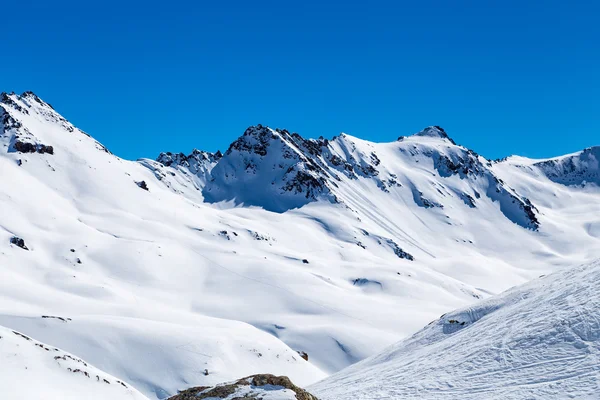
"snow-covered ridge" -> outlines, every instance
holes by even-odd
[[[55,347],[37,341],[20,332],[5,328],[0,326],[0,396],[4,399],[27,399],[32,398],[59,399],[112,399],[147,400],[147,398],[137,391],[129,384],[98,369],[76,356]]]
[[[43,126],[51,123],[70,134],[90,136],[76,128],[55,110],[50,104],[43,101],[31,91],[27,91],[20,95],[13,93],[8,94],[4,92],[0,93],[0,144],[8,148],[8,152],[54,154],[53,137],[48,137]],[[107,148],[90,138],[98,149],[108,152]],[[30,122],[25,125],[21,121],[23,116]]]
[[[324,380],[309,389],[323,399],[332,400],[353,398],[368,399],[394,398],[399,399],[425,398],[430,399],[494,399],[567,398],[590,399],[597,397],[600,374],[600,261],[588,265],[573,267],[533,281],[470,307],[447,313],[411,337],[370,358]]]
[[[600,187],[600,146],[594,146],[574,154],[545,161],[538,162],[532,165],[538,168],[552,181],[566,185],[579,185],[594,184]]]
[[[343,134],[331,139],[304,139],[299,134],[258,125],[248,128],[241,137],[232,143],[223,157],[202,157],[202,168],[187,165],[191,173],[201,177],[205,184],[202,190],[204,200],[210,202],[233,201],[238,204],[259,206],[271,211],[282,212],[321,200],[344,204],[352,209],[353,199],[348,197],[348,190],[354,190],[355,181],[368,180],[384,193],[410,191],[415,203],[424,208],[444,208],[445,195],[440,189],[430,195],[424,194],[425,190],[408,177],[396,166],[399,161],[419,167],[416,163],[424,162],[433,166],[432,170],[442,182],[453,176],[472,181],[473,190],[455,190],[448,195],[457,197],[468,207],[475,208],[482,195],[499,204],[502,212],[512,221],[526,228],[537,229],[539,225],[536,215],[536,208],[528,199],[520,195],[495,176],[490,162],[472,151],[457,145],[441,127],[429,127],[409,137],[403,137],[392,143],[371,143]],[[186,168],[186,162],[163,154],[157,160],[167,167],[176,164]]]

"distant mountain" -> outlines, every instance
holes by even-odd
[[[344,134],[328,139],[307,139],[286,130],[252,126],[221,155],[196,150],[188,155],[164,152],[157,159],[123,160],[69,122],[34,93],[0,95],[0,325],[79,356],[135,388],[149,398],[165,398],[190,387],[210,386],[256,374],[285,375],[303,387],[368,357],[411,334],[441,314],[465,306],[552,271],[593,261],[600,252],[600,195],[597,148],[547,160],[532,160],[516,156],[493,162],[455,143],[442,128],[433,126],[390,143],[372,143]]]

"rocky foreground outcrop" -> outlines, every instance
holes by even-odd
[[[293,384],[287,376],[276,376],[269,374],[259,374],[243,378],[233,382],[225,383],[212,387],[197,387],[185,390],[167,400],[190,400],[213,399],[225,399],[229,400],[238,399],[248,399],[263,400],[274,399],[318,400],[317,398],[304,390]]]

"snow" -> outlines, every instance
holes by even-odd
[[[331,139],[306,140],[287,131],[253,126],[221,158],[199,152],[170,159],[127,161],[113,155],[33,94],[10,95],[0,105],[0,324],[83,357],[106,372],[130,383],[150,399],[163,398],[191,386],[207,386],[257,373],[287,375],[298,385],[308,385],[363,359],[404,338],[444,312],[467,305],[560,268],[594,260],[599,251],[600,193],[597,184],[566,185],[552,178],[533,160],[517,158],[495,164],[453,142],[436,128],[390,143],[372,143],[344,134]],[[17,135],[39,145],[52,146],[54,154],[17,152],[13,145]],[[12,236],[23,238],[29,251],[9,243]],[[295,351],[306,351],[310,361],[304,361]],[[72,318],[66,322],[41,316]],[[136,185],[144,180],[147,191]],[[594,163],[584,164],[593,173]]]
[[[295,392],[282,386],[276,385],[253,386],[249,384],[247,385],[236,385],[235,390],[233,393],[225,397],[207,397],[206,400],[233,400],[245,398],[257,398],[263,400],[296,400],[297,398]],[[206,388],[205,392],[201,392],[197,395],[200,395],[210,390]],[[227,386],[227,383],[223,384]]]
[[[413,336],[308,388],[313,393],[325,400],[357,398],[364,399],[409,399],[416,398],[439,399],[466,399],[597,398],[600,379],[600,260],[591,264],[564,269],[471,306],[444,315]]]
[[[321,378],[323,374],[310,368],[298,354],[270,335],[240,322],[198,316],[187,320],[185,325],[134,318],[105,316],[86,316],[74,317],[66,322],[56,318],[20,317],[1,315],[0,323],[22,331],[31,332],[35,337],[63,348],[74,348],[89,356],[86,360],[131,382],[143,393],[153,394],[155,398],[163,398],[189,386],[202,377],[202,385],[213,385],[229,379],[233,376],[246,376],[248,371],[255,373],[275,371],[285,375],[297,376],[299,382],[305,383]]]
[[[5,399],[52,399],[79,400],[83,398],[91,400],[97,399],[132,400],[149,400],[129,384],[103,372],[76,356],[65,352],[59,349],[37,341],[19,332],[0,326],[0,398]]]
[[[292,390],[279,386],[272,385],[272,386],[266,385],[262,387],[240,386],[234,393],[224,398],[226,400],[233,400],[246,397],[250,398],[251,396],[265,400],[296,400],[296,394]]]

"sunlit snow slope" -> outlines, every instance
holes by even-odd
[[[60,349],[37,341],[17,331],[0,327],[0,399],[46,399],[79,400],[83,399],[96,400],[146,400],[148,399],[125,382],[103,372],[76,356],[65,352]]]
[[[387,349],[375,356],[354,365],[309,388],[323,400],[346,399],[514,399],[596,399],[600,388],[600,261],[590,264],[573,268],[567,268],[476,304],[444,315],[413,336]]]
[[[492,162],[453,142],[440,127],[432,127],[390,143],[371,143],[343,134],[331,139],[305,139],[296,133],[259,126],[251,127],[221,155],[195,151],[189,155],[169,153],[135,162],[120,159],[59,115],[49,104],[30,93],[1,95],[0,109],[0,324],[76,354],[110,374],[128,381],[149,398],[163,398],[189,386],[206,386],[258,373],[288,375],[296,384],[307,385],[362,359],[403,338],[450,309],[464,306],[563,266],[587,262],[598,256],[600,245],[600,192],[598,185],[597,147],[556,159],[538,161],[513,157],[501,162]],[[308,363],[296,351],[308,352]]]

